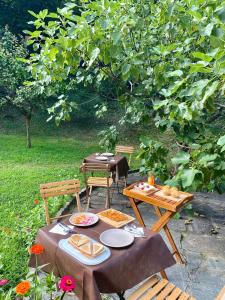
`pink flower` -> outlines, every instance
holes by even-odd
[[[73,277],[71,276],[63,276],[60,281],[59,283],[59,287],[62,291],[66,292],[70,292],[75,289],[75,281]]]
[[[8,282],[8,280],[6,279],[1,279],[0,282],[0,286],[3,286],[7,284]]]

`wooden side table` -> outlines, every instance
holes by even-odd
[[[157,232],[158,232],[162,229],[164,230],[166,235],[173,250],[173,254],[176,258],[178,262],[183,263],[184,262],[181,256],[174,240],[170,231],[168,227],[168,223],[173,216],[181,209],[183,208],[186,203],[193,199],[193,194],[182,192],[183,196],[184,196],[182,200],[175,200],[168,199],[165,195],[165,197],[155,195],[155,193],[148,195],[144,195],[133,187],[139,183],[134,183],[123,190],[124,195],[128,196],[132,207],[138,221],[140,225],[146,227],[142,216],[138,208],[138,205],[144,202],[153,205],[154,208],[159,219],[152,225],[151,230]],[[162,186],[156,184],[156,188],[160,190],[162,189]],[[163,213],[162,208],[164,211]]]

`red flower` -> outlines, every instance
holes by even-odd
[[[63,276],[60,281],[59,283],[59,287],[62,291],[66,292],[70,292],[75,289],[75,281],[73,277],[71,276]]]
[[[36,244],[34,245],[29,249],[29,253],[32,254],[38,255],[43,253],[44,251],[44,247],[40,244]]]
[[[1,279],[0,282],[0,286],[2,286],[6,285],[9,281],[6,279]]]
[[[20,283],[16,286],[16,293],[20,295],[24,295],[25,294],[29,291],[30,287],[30,285],[29,281],[24,281]]]
[[[37,199],[35,199],[34,202],[35,205],[39,204],[39,200]]]

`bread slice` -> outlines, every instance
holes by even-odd
[[[94,243],[88,242],[90,243],[87,243],[79,247],[79,251],[86,256],[90,258],[93,258],[101,254],[104,250],[104,246],[102,244],[98,243]]]
[[[71,236],[68,241],[69,241],[69,243],[76,247],[79,247],[89,242],[90,242],[90,240],[87,236],[78,234],[75,234]]]

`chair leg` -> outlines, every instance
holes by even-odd
[[[107,189],[107,195],[105,208],[107,209],[110,208],[110,191],[108,186]]]
[[[89,208],[91,203],[91,196],[92,190],[92,186],[90,186],[90,190],[88,194],[87,205],[86,210],[87,212]]]

